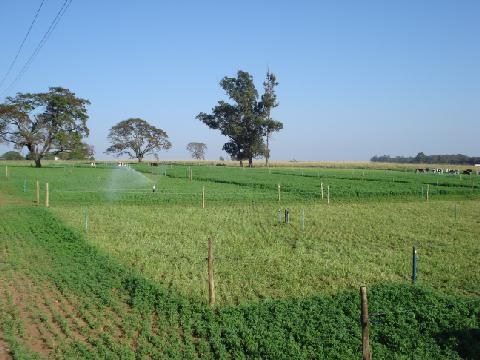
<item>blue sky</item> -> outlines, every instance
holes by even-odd
[[[239,69],[250,72],[260,89],[267,67],[275,73],[280,83],[277,93],[280,106],[273,111],[273,117],[284,122],[284,130],[274,136],[271,148],[273,160],[367,160],[375,154],[401,155],[455,153],[480,156],[480,1],[455,0],[389,1],[225,1],[174,1],[74,0],[56,29],[23,77],[5,94],[5,90],[28,58],[57,12],[64,0],[47,0],[10,76],[0,91],[2,98],[18,91],[44,91],[50,86],[62,86],[91,101],[89,125],[91,132],[88,142],[95,146],[97,158],[105,158],[108,129],[117,122],[132,117],[140,117],[165,130],[173,143],[173,148],[159,156],[164,159],[186,159],[189,155],[185,148],[189,141],[200,141],[208,144],[207,158],[215,159],[224,154],[221,149],[226,139],[194,118],[200,111],[209,112],[217,101],[226,98],[218,84],[222,77],[235,75]],[[1,0],[0,5],[0,31],[2,38],[0,61],[0,79],[5,74],[42,0]]]

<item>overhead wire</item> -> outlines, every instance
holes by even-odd
[[[23,47],[33,27],[36,22],[40,12],[46,0],[42,0],[28,29],[12,61],[9,66],[8,70],[7,71],[0,82],[0,87],[2,87],[5,81],[10,74],[16,62],[17,61]]]
[[[21,69],[19,73],[2,94],[3,95],[10,91],[13,87],[23,76],[29,68],[33,61],[45,44],[67,10],[71,4],[73,0],[65,0],[60,9],[52,21],[50,25],[35,49],[24,65]]]

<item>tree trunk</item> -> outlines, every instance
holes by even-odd
[[[139,157],[137,158],[139,163],[142,163],[143,161],[143,157]]]
[[[254,158],[250,157],[249,157],[248,161],[249,159],[248,167],[251,168],[253,167],[253,159]]]
[[[243,167],[243,160],[240,160],[240,167]]]
[[[266,154],[265,158],[266,162],[266,167],[270,166],[269,165],[269,136],[270,138],[269,132],[267,132],[266,139]]]
[[[35,167],[37,168],[41,168],[41,159],[39,158],[35,158]]]

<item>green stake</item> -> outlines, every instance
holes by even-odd
[[[85,208],[84,211],[84,226],[85,232],[88,232],[88,208]]]
[[[305,213],[304,209],[302,209],[301,218],[301,229],[304,230],[305,228]]]

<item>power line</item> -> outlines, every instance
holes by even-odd
[[[12,70],[14,65],[15,64],[22,49],[32,29],[45,2],[45,0],[42,0],[39,7],[36,12],[34,17],[28,29],[28,30],[21,43],[14,58],[9,67],[6,73],[0,82],[0,87],[3,85],[7,77],[8,77]]]
[[[37,46],[27,61],[21,69],[19,73],[2,94],[3,95],[9,91],[23,76],[29,68],[31,64],[42,48],[58,24],[72,2],[74,0],[65,0],[60,9],[53,20]]]

